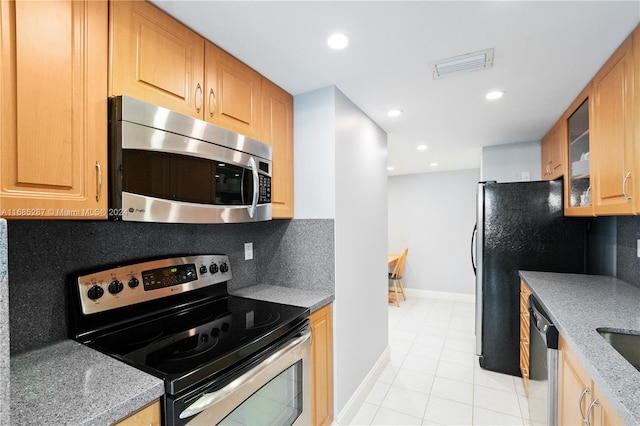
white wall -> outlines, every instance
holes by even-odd
[[[336,253],[336,291],[334,341],[338,349],[335,353],[335,374],[337,381],[334,392],[336,412],[340,412],[388,346],[387,257],[387,135],[356,106],[340,92],[336,90],[336,218],[335,223]]]
[[[294,97],[294,140],[295,218],[334,218],[335,234],[334,369],[334,415],[338,416],[361,385],[388,347],[387,269],[386,265],[387,243],[387,207],[386,134],[343,94],[334,87],[328,87]],[[308,249],[314,249],[312,240]]]
[[[481,170],[481,180],[484,181],[494,180],[498,182],[517,182],[522,181],[522,172],[529,172],[531,181],[541,180],[541,154],[540,141],[532,141],[530,142],[521,142],[489,146],[482,147]]]
[[[333,86],[295,96],[294,100],[294,210],[295,218],[305,219],[314,218],[335,218],[335,112],[334,91]]]
[[[390,253],[399,253],[405,247],[409,248],[405,269],[403,283],[407,288],[434,291],[468,294],[474,294],[474,277],[470,257],[471,236],[475,222],[476,189],[480,174],[479,168],[466,170],[395,176],[388,177],[389,241],[388,249]]]

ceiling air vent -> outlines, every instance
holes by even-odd
[[[493,66],[494,48],[457,56],[437,61],[430,63],[431,72],[434,80],[462,73],[491,69]]]

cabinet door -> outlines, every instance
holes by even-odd
[[[552,130],[541,140],[541,175],[543,180],[551,180],[552,163],[551,156],[551,149],[552,141],[551,134]]]
[[[0,128],[1,173],[0,214],[5,217],[34,218],[62,218],[87,219],[106,218],[107,116],[107,39],[108,11],[106,1],[1,1],[0,6],[1,32],[0,48],[1,62],[0,101],[2,117]]]
[[[564,163],[564,145],[562,120],[558,121],[543,139],[541,143],[541,175],[543,180],[554,180],[564,175],[563,165]]]
[[[564,121],[560,120],[554,127],[553,130],[550,150],[551,166],[551,178],[554,180],[564,175],[565,153],[564,148],[566,144],[564,138],[566,134],[565,131]]]
[[[251,138],[259,140],[261,135],[261,101],[261,76],[255,71],[212,43],[206,42],[205,53],[206,78],[204,119],[219,126],[235,131]]]
[[[111,46],[109,86],[109,95],[126,95],[164,107],[183,114],[203,118],[204,68],[204,42],[203,38],[146,1],[114,1],[110,3],[111,16],[110,27]]]
[[[633,147],[634,137],[633,133],[634,119],[632,112],[633,92],[633,72],[632,39],[628,38],[618,49],[593,79],[593,145],[595,168],[595,186],[597,187],[594,212],[598,215],[615,214],[633,214],[632,198],[633,188],[632,169],[634,164],[633,157]]]
[[[528,391],[529,379],[530,353],[529,355],[530,349],[529,341],[530,335],[530,314],[528,308],[528,301],[531,294],[530,290],[523,280],[521,281],[520,302],[520,370],[522,375],[523,383],[525,390]]]
[[[592,399],[592,390],[591,379],[568,347],[564,339],[560,338],[559,343],[559,349],[561,353],[561,363],[559,385],[559,425],[583,425],[583,415],[586,416],[587,410]],[[593,412],[590,420],[593,425]]]
[[[293,218],[294,214],[293,200],[294,188],[293,165],[293,100],[292,96],[264,77],[262,83],[262,141],[272,145],[272,214],[273,218]]]
[[[161,426],[160,401],[156,401],[151,404],[143,408],[124,419],[116,423],[114,426],[140,426],[138,425]]]
[[[593,166],[590,149],[591,149],[591,117],[592,111],[591,84],[590,82],[565,113],[563,117],[566,135],[563,139],[567,145],[567,175],[564,180],[565,190],[565,208],[564,212],[566,216],[594,216],[593,202],[594,194],[598,189],[594,186],[591,178]]]
[[[333,418],[333,363],[332,361],[333,349],[332,316],[332,305],[327,305],[310,315],[310,319],[312,331],[312,404],[312,424],[320,426],[325,425],[331,425]]]
[[[594,387],[594,400],[598,402],[593,409],[593,415],[594,419],[592,425],[595,426],[604,426],[623,425],[625,424],[602,394],[598,387]]]

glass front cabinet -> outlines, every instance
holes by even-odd
[[[565,115],[567,136],[568,172],[565,178],[565,216],[588,216],[594,214],[593,202],[592,169],[590,158],[590,115],[591,107],[590,88],[590,84],[572,104]]]

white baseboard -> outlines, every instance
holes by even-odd
[[[390,349],[388,345],[367,375],[351,397],[345,406],[338,415],[334,424],[339,425],[346,425],[350,424],[378,379],[390,361]]]
[[[409,288],[405,287],[405,291],[409,297],[410,296],[429,298],[436,299],[453,301],[475,303],[475,294],[469,294],[446,292],[428,290]]]

